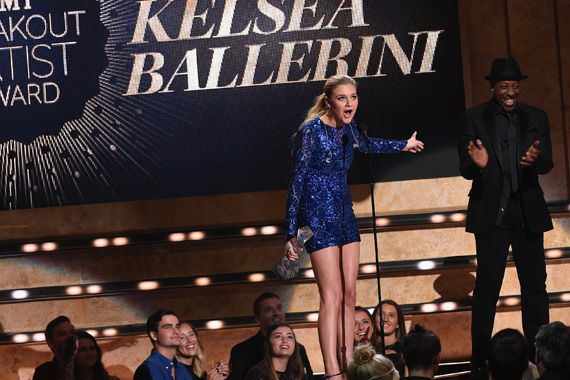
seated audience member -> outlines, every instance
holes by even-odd
[[[245,380],[306,380],[306,376],[304,370],[300,357],[299,346],[296,342],[295,335],[292,329],[288,325],[279,323],[270,327],[266,333],[265,338],[264,353],[263,360],[258,364],[251,368],[246,375]]]
[[[89,333],[82,331],[78,331],[76,334],[76,344],[77,346],[74,357],[73,374],[73,380],[119,380],[117,377],[109,375],[102,362],[102,352],[94,337]]]
[[[563,380],[570,379],[570,330],[564,323],[557,321],[545,325],[540,328],[536,336],[535,347],[536,345],[536,363],[541,380]]]
[[[194,380],[221,380],[227,378],[229,371],[228,362],[218,361],[208,373],[206,370],[206,359],[203,347],[197,331],[189,321],[184,321],[180,323],[180,343],[177,350],[179,360],[186,368]]]
[[[227,380],[243,380],[250,368],[257,364],[263,359],[264,353],[264,337],[266,333],[272,325],[286,322],[282,304],[277,294],[273,293],[262,293],[255,301],[253,305],[253,309],[255,320],[260,329],[257,334],[242,342],[234,346],[231,351],[230,364],[231,370]],[[304,346],[298,342],[300,356],[308,380],[313,380],[313,373]]]
[[[420,324],[416,324],[409,332],[404,339],[403,344],[403,360],[408,370],[408,375],[406,379],[420,380],[433,379],[438,370],[441,356],[441,345],[439,337],[432,331],[427,329]]]
[[[370,344],[373,332],[372,317],[367,309],[360,306],[355,306],[355,329],[354,348],[360,344]]]
[[[385,349],[384,354],[391,360],[402,377],[404,376],[404,365],[401,359],[402,349],[402,342],[406,334],[405,327],[405,322],[402,310],[398,304],[392,300],[384,300],[381,304],[376,307],[373,313],[374,328],[372,340],[372,344],[378,353],[383,353],[382,349],[381,328],[380,324],[383,320],[384,326],[384,335]]]
[[[363,345],[356,347],[354,352],[353,359],[348,368],[348,380],[399,380],[400,377],[391,360],[379,354],[369,345]]]
[[[151,354],[137,369],[132,380],[162,380],[166,379],[187,380],[192,380],[191,376],[184,366],[178,360],[176,356],[176,352],[179,345],[179,330],[180,326],[179,321],[175,313],[170,310],[158,310],[149,317],[146,324],[147,332],[153,346]]]
[[[69,352],[74,342],[75,329],[67,316],[59,316],[47,324],[45,332],[46,343],[52,351],[54,355],[53,360],[42,364],[36,368],[33,376],[33,380],[58,380],[62,377],[67,365],[66,352]]]
[[[526,339],[519,331],[512,329],[504,329],[495,334],[489,343],[487,359],[489,376],[491,380],[521,380],[528,366],[528,348]]]

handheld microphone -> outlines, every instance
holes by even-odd
[[[363,135],[366,140],[368,140],[367,128],[367,124],[364,122],[359,122],[357,126],[357,128],[362,135]]]

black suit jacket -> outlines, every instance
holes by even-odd
[[[469,202],[466,226],[466,231],[478,234],[491,234],[495,227],[502,193],[503,179],[502,169],[503,165],[498,131],[496,127],[493,100],[471,108],[463,112],[460,118],[459,127],[458,149],[460,158],[460,170],[463,177],[474,181],[469,195]],[[549,212],[538,179],[538,174],[547,174],[553,167],[549,122],[545,112],[537,108],[518,102],[517,107],[518,118],[517,125],[517,167],[521,206],[525,223],[530,232],[538,234],[553,228]],[[481,171],[479,167],[474,163],[468,153],[469,141],[481,140],[489,155],[489,160],[486,170]],[[535,140],[540,141],[539,149],[540,153],[534,164],[530,167],[519,164],[520,160]]]

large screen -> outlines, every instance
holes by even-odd
[[[453,122],[464,106],[460,42],[456,0],[11,0],[0,0],[0,173],[1,209],[13,209],[286,189],[290,172],[291,138],[329,76],[344,73],[357,79],[360,101],[355,120],[367,123],[369,136],[396,139],[408,139],[415,130],[427,146],[422,154],[379,155],[373,158],[374,182],[458,176]],[[352,183],[369,182],[367,157],[362,155],[355,160],[348,180]]]

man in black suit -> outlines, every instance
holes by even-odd
[[[510,58],[493,60],[491,75],[484,77],[490,81],[493,98],[489,101],[466,110],[461,116],[458,146],[462,177],[473,181],[469,197],[466,231],[475,234],[477,254],[477,271],[472,303],[472,374],[486,375],[485,354],[492,332],[497,302],[503,279],[509,247],[511,246],[521,288],[521,303],[524,334],[529,344],[529,357],[533,358],[534,340],[539,327],[549,322],[549,304],[546,289],[546,270],[543,243],[543,233],[553,228],[548,209],[537,176],[548,173],[553,167],[549,125],[546,113],[539,109],[519,102],[520,81],[528,77],[521,74],[517,60]]]

